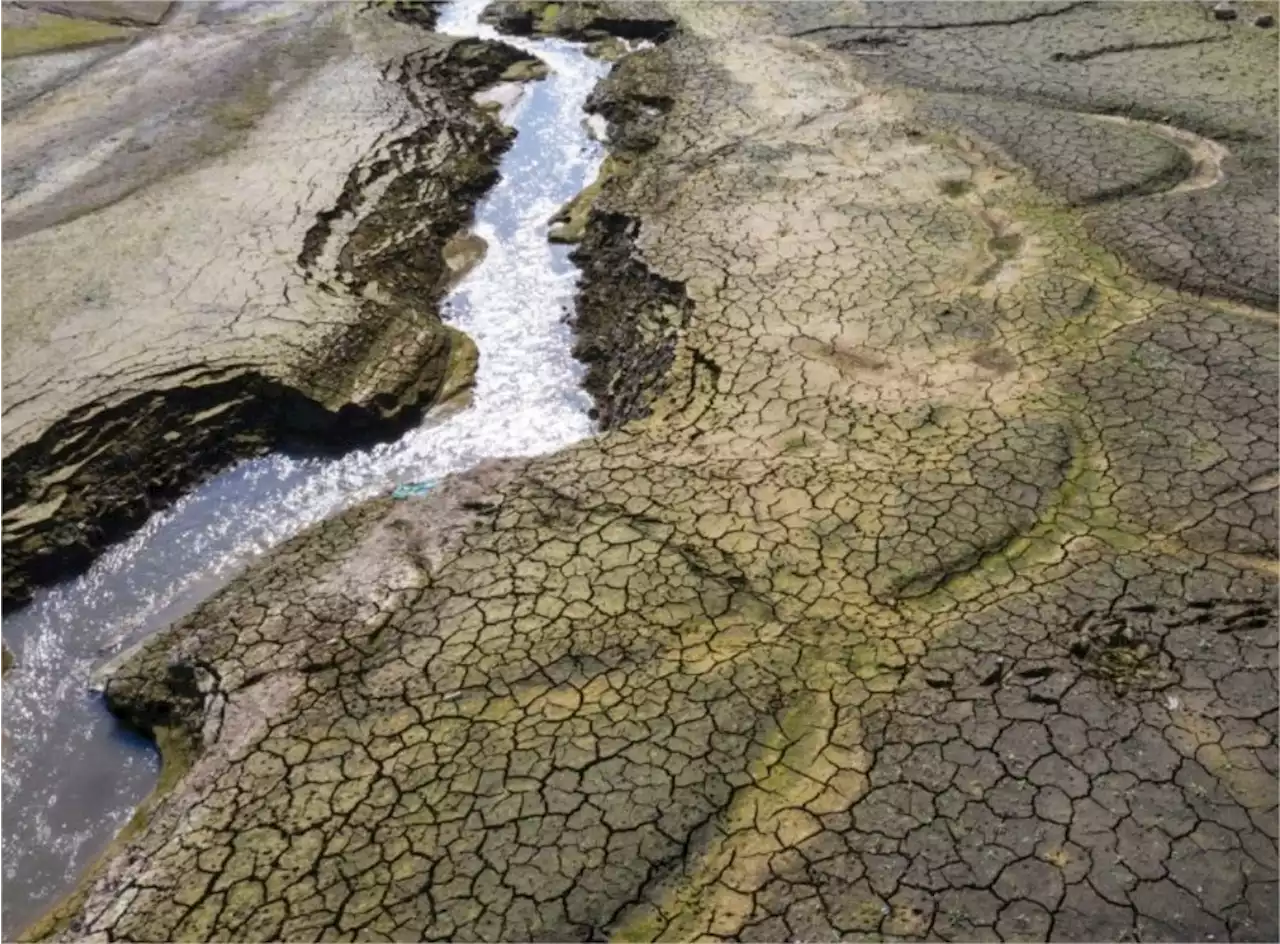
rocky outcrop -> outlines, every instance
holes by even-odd
[[[596,401],[595,413],[603,429],[611,429],[649,414],[652,402],[665,391],[678,337],[692,307],[682,285],[652,273],[637,257],[635,241],[640,221],[622,215],[594,210],[589,220],[585,238],[572,257],[583,273],[574,322],[576,338],[574,353],[588,368],[583,384]]]
[[[622,39],[660,41],[670,37],[675,31],[676,21],[662,4],[654,2],[547,2],[543,0],[498,0],[486,8],[483,19],[502,31],[516,35],[557,35],[579,41],[588,42],[614,37]]]
[[[693,307],[682,285],[653,272],[644,262],[636,244],[640,219],[609,210],[612,201],[635,182],[631,169],[658,141],[665,115],[672,104],[672,74],[660,48],[628,55],[592,93],[587,109],[608,120],[610,154],[598,181],[591,189],[589,206],[575,208],[582,218],[580,242],[571,257],[582,271],[573,324],[576,338],[574,354],[589,367],[583,383],[594,399],[601,427],[611,429],[649,414],[652,402],[665,392],[678,338]]]
[[[241,144],[213,163],[186,169],[103,208],[88,207],[62,228],[38,228],[5,244],[15,266],[6,277],[4,516],[4,598],[6,606],[26,599],[32,587],[70,575],[204,476],[234,460],[272,449],[339,450],[393,436],[469,383],[476,355],[470,340],[441,324],[435,310],[450,278],[442,248],[467,221],[475,201],[492,184],[509,132],[470,104],[470,96],[528,57],[500,44],[444,40],[418,30],[432,18],[414,6],[392,6],[392,18],[418,25],[389,28],[385,11],[331,10],[298,39],[276,26],[271,55],[295,92],[291,100],[254,99]],[[327,207],[317,178],[294,207],[271,191],[249,197],[234,174],[250,175],[294,118],[281,112],[324,102],[326,74],[370,60],[317,49],[315,35],[346,36],[387,49],[384,79],[368,73],[364,91],[345,86],[345,94],[381,97],[386,134],[367,145]],[[212,197],[221,205],[206,222],[197,218],[177,249],[148,244],[144,226],[162,229],[178,221],[149,210],[163,188],[166,202],[189,213]],[[41,274],[87,239],[111,239],[115,261],[72,269],[51,297]],[[53,181],[34,179],[8,196],[6,214],[48,206]],[[138,46],[130,56],[197,56],[176,38],[177,51]],[[223,99],[198,102],[217,123],[231,106]],[[25,139],[19,134],[5,158],[21,172]],[[73,197],[84,181],[71,176],[57,193]],[[183,135],[176,131],[147,147],[162,151]],[[27,119],[32,135],[46,134],[37,111]],[[167,280],[171,289],[152,295],[154,280]],[[350,144],[378,131],[355,128]],[[83,76],[79,81],[110,84],[112,77]],[[222,267],[223,284],[202,279]],[[233,196],[215,196],[209,188],[231,187]],[[247,197],[229,216],[219,208]],[[193,246],[204,229],[212,242]],[[321,116],[313,133],[329,133]]]

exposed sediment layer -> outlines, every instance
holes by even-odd
[[[619,214],[598,213],[590,220],[585,238],[572,257],[585,274],[574,321],[577,336],[573,354],[589,366],[583,385],[595,399],[597,417],[603,428],[613,429],[628,421],[648,415],[652,402],[666,390],[668,374],[674,357],[678,335],[688,316],[690,303],[681,285],[654,274],[637,257],[634,241],[639,221]]]
[[[363,504],[284,546],[126,663],[108,687],[114,709],[144,725],[179,727],[195,746],[194,763],[135,841],[96,880],[64,936],[124,939],[382,937],[424,939],[844,939],[1274,940],[1276,933],[1276,335],[1268,312],[1147,282],[1091,236],[1087,216],[985,142],[940,126],[916,93],[896,88],[789,17],[793,5],[673,4],[681,28],[659,48],[624,63],[607,95],[634,108],[612,141],[645,140],[601,185],[583,234],[584,303],[615,293],[616,327],[599,308],[591,331],[643,337],[635,317],[656,294],[679,298],[669,358],[608,407],[638,419],[554,456],[476,470],[421,498]],[[1086,4],[946,5],[945,19],[966,33],[1061,21]],[[663,106],[646,105],[645,62],[661,72]],[[924,16],[916,33],[950,33]]]
[[[543,0],[497,0],[486,8],[483,19],[502,31],[516,35],[555,35],[578,41],[590,42],[611,37],[630,40],[663,40],[675,31],[676,21],[661,3],[638,0],[560,3]]]
[[[235,24],[193,36],[159,35],[34,105],[6,127],[6,169],[30,176],[6,196],[6,238],[11,217],[28,230],[6,244],[5,317],[4,602],[24,601],[33,586],[68,576],[205,475],[237,459],[275,448],[336,450],[392,436],[468,384],[476,356],[470,340],[441,324],[435,309],[451,278],[442,250],[492,181],[509,133],[472,104],[470,96],[528,57],[500,44],[447,40],[422,31],[431,13],[396,4],[387,9],[298,9],[262,38]],[[275,84],[188,91],[215,131],[234,119],[234,138],[191,167],[161,155],[162,178],[128,185],[102,202],[95,181],[141,173],[127,151],[48,168],[30,163],[37,147],[80,146],[77,136],[114,118],[116,137],[144,143],[143,165],[153,151],[183,151],[192,130],[180,122],[158,131],[125,100],[104,118],[73,98],[90,82],[110,89],[143,63],[190,59],[197,72],[227,53],[209,37],[274,64]],[[66,112],[75,119],[50,128],[50,114]],[[350,173],[327,162],[348,154]],[[45,274],[65,264],[52,290]],[[317,152],[299,165],[296,146]],[[300,134],[326,143],[289,144]],[[279,162],[285,184],[266,173]]]
[[[583,385],[594,396],[601,426],[608,430],[649,414],[652,403],[666,391],[679,335],[685,327],[692,305],[683,286],[650,270],[637,247],[640,219],[604,208],[607,195],[631,182],[630,167],[657,143],[666,112],[672,105],[670,75],[660,49],[629,56],[595,90],[587,109],[604,117],[610,125],[610,156],[591,195],[589,206],[575,208],[584,219],[582,238],[572,257],[583,272],[575,316],[575,355],[589,366]]]

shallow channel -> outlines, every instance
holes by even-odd
[[[584,100],[609,66],[584,55],[580,45],[554,39],[501,38],[545,60],[549,78],[532,84],[502,114],[519,134],[501,162],[501,180],[478,206],[473,231],[489,244],[485,257],[445,300],[443,316],[475,340],[481,356],[471,404],[461,412],[431,417],[397,441],[332,459],[297,459],[276,455],[242,463],[211,479],[101,558],[82,578],[39,592],[28,606],[4,620],[2,633],[17,662],[3,682],[3,907],[0,936],[9,940],[73,886],[153,787],[159,762],[149,743],[118,725],[93,690],[94,674],[116,653],[188,612],[253,559],[328,515],[405,483],[433,481],[492,457],[547,453],[593,434],[566,316],[572,309],[577,277],[566,248],[547,242],[548,219],[595,176],[604,152],[584,126]],[[437,29],[448,34],[500,38],[477,19],[487,0],[459,0],[444,10]]]

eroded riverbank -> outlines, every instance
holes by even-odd
[[[38,592],[28,607],[5,618],[4,637],[20,667],[4,679],[4,837],[6,937],[27,924],[93,860],[154,784],[157,763],[145,742],[123,733],[88,689],[94,671],[106,659],[184,614],[249,560],[334,512],[409,483],[435,480],[493,457],[532,455],[554,450],[591,434],[590,401],[580,388],[581,369],[571,356],[572,338],[566,318],[572,308],[577,276],[566,249],[547,243],[548,220],[595,176],[604,150],[583,128],[583,105],[593,85],[609,68],[568,43],[551,40],[516,40],[549,66],[548,78],[528,86],[501,116],[517,133],[500,166],[500,180],[478,205],[472,232],[486,244],[484,256],[442,304],[444,323],[473,341],[479,352],[474,384],[465,400],[439,410],[398,440],[333,459],[297,459],[275,456],[244,462],[212,479],[148,522],[136,536],[105,553],[82,578]],[[448,8],[437,27],[448,36],[497,35],[477,23],[477,3]]]
[[[508,134],[468,99],[528,58],[513,47],[431,33],[430,6],[284,3],[197,6],[5,117],[5,205],[4,460],[4,599],[6,608],[26,600],[32,588],[78,573],[106,546],[123,538],[201,479],[239,459],[275,450],[330,454],[394,437],[471,381],[475,347],[439,320],[437,307],[450,281],[443,250],[494,178]]]

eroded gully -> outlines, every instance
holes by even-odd
[[[484,259],[452,292],[441,311],[446,320],[474,338],[481,355],[471,404],[459,413],[436,414],[397,441],[335,459],[296,459],[275,455],[243,463],[210,480],[100,559],[82,578],[40,592],[28,606],[3,621],[3,637],[18,663],[3,683],[3,938],[10,939],[73,886],[154,786],[159,760],[149,743],[125,730],[111,717],[93,688],[95,677],[113,657],[194,607],[254,558],[330,514],[408,483],[430,482],[493,457],[541,454],[565,446],[594,432],[565,316],[572,308],[577,276],[564,248],[547,242],[548,219],[594,177],[604,153],[584,127],[584,100],[608,67],[586,56],[578,45],[555,39],[501,38],[546,61],[550,76],[530,86],[502,115],[519,133],[501,163],[501,180],[478,206],[473,231],[489,245]],[[437,28],[444,33],[498,38],[477,19],[487,0],[459,0],[444,10]]]

